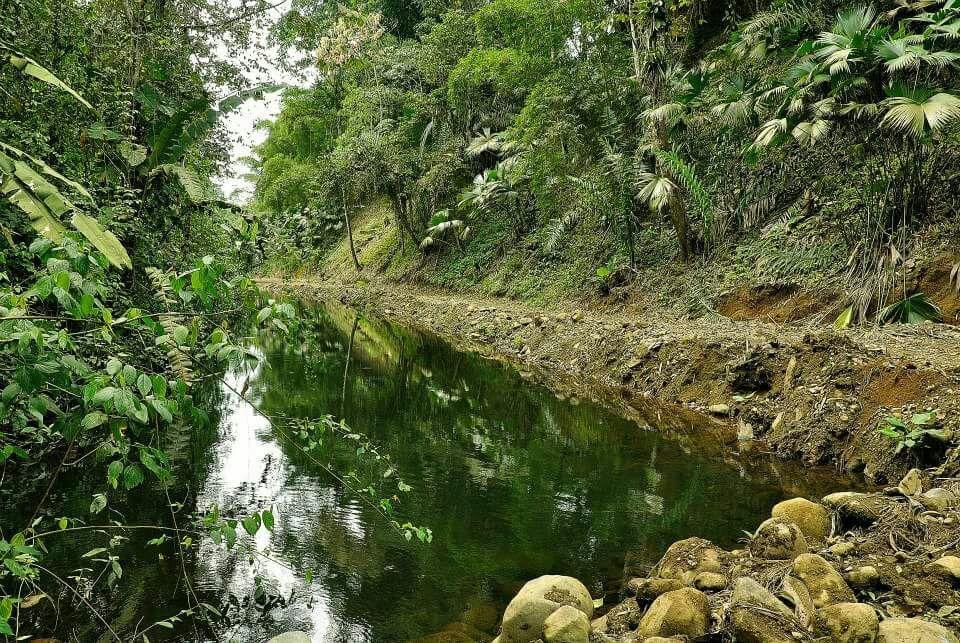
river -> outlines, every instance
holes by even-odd
[[[744,528],[760,523],[776,501],[799,494],[815,495],[823,490],[805,470],[772,461],[717,461],[597,404],[556,395],[507,366],[453,348],[439,340],[335,305],[303,304],[301,332],[289,337],[267,336],[250,347],[261,359],[258,367],[231,369],[224,382],[208,382],[207,399],[216,409],[208,428],[185,429],[170,436],[177,474],[171,497],[184,524],[191,513],[218,505],[224,513],[238,515],[273,507],[277,526],[257,533],[255,557],[202,540],[182,567],[172,544],[146,545],[155,534],[127,532],[128,539],[114,544],[125,571],[114,591],[95,591],[92,601],[124,636],[187,607],[182,571],[199,598],[220,612],[210,627],[181,623],[150,629],[150,640],[262,641],[285,630],[304,630],[316,641],[407,641],[445,629],[492,634],[504,605],[525,580],[550,572],[579,577],[597,598],[619,590],[625,559],[638,566],[653,564],[672,541],[695,535],[735,548]],[[433,543],[408,542],[368,505],[291,445],[232,390],[238,390],[268,414],[298,417],[338,416],[389,454],[411,490],[398,508],[403,518],[432,528]],[[85,515],[93,493],[103,490],[102,465],[64,474],[49,503],[59,515]],[[130,524],[168,524],[171,518],[163,495],[146,487],[104,513]],[[103,544],[112,532],[49,540],[48,564],[66,577],[76,568],[96,568],[80,555]],[[96,640],[91,617],[61,595],[58,632],[64,640]],[[333,448],[327,461],[342,473],[354,465],[348,453]]]

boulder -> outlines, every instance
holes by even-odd
[[[853,543],[846,541],[840,541],[830,546],[828,550],[830,553],[838,557],[843,557],[855,551],[856,547]]]
[[[673,578],[634,578],[629,581],[626,588],[626,594],[635,596],[639,599],[644,600],[652,600],[669,591],[673,591],[683,588],[685,585],[681,580]]]
[[[867,588],[875,586],[880,581],[880,575],[877,569],[873,566],[868,565],[858,567],[847,573],[845,577],[847,581],[851,586],[859,588]]]
[[[960,557],[952,556],[944,556],[929,564],[924,568],[928,571],[941,575],[949,577],[955,580],[960,580]]]
[[[879,621],[875,611],[870,605],[859,603],[837,603],[817,611],[814,631],[817,637],[829,637],[828,640],[835,643],[874,643],[878,634]]]
[[[736,641],[743,643],[794,643],[792,632],[801,630],[800,624],[794,616],[792,611],[769,591],[751,578],[743,577],[735,580],[729,615],[731,628]]]
[[[808,589],[804,583],[792,575],[788,575],[784,578],[779,596],[788,606],[793,608],[794,614],[798,620],[805,628],[809,629],[815,621],[815,613],[816,609],[814,605]]]
[[[960,643],[960,639],[943,626],[917,618],[895,618],[882,621],[879,626],[878,631],[877,643]]]
[[[665,593],[656,599],[641,619],[637,631],[638,637],[669,636],[683,636],[694,637],[703,636],[708,631],[710,623],[710,610],[707,596],[698,590],[689,587]]]
[[[734,583],[731,601],[731,608],[742,607],[757,607],[767,611],[774,612],[788,618],[793,618],[793,612],[771,592],[752,578],[748,577],[740,577]]]
[[[543,640],[547,643],[588,643],[590,631],[590,622],[585,613],[575,607],[568,605],[563,605],[545,619],[543,627]]]
[[[714,404],[709,406],[708,410],[711,414],[721,416],[726,416],[730,415],[731,409],[729,405],[720,403],[722,404]]]
[[[910,470],[898,484],[897,489],[905,496],[914,496],[918,494],[922,491],[922,477],[920,471],[914,468]]]
[[[700,572],[710,572],[721,573],[723,569],[723,562],[727,554],[711,542],[700,538],[690,538],[672,543],[657,566],[658,571],[657,577],[671,579],[677,579],[689,586]]]
[[[568,576],[548,575],[527,582],[508,605],[505,611],[500,634],[496,640],[500,643],[526,643],[540,639],[545,621],[554,611],[565,605],[574,607],[584,613],[588,619],[593,615],[593,602],[588,589],[579,581]]]
[[[842,577],[824,558],[815,554],[802,554],[795,559],[793,565],[793,574],[802,581],[809,591],[815,607],[820,608],[837,603],[850,603],[855,602],[854,594]]]
[[[636,629],[640,621],[641,615],[641,610],[636,598],[629,598],[613,608],[602,617],[593,621],[592,628],[597,631],[612,635],[621,635]]]
[[[726,588],[727,582],[727,578],[722,574],[711,572],[702,572],[694,578],[693,586],[697,589],[706,592],[713,592],[720,591]]]
[[[770,513],[773,518],[783,518],[797,525],[806,539],[819,542],[825,540],[830,534],[832,523],[829,511],[823,506],[803,498],[795,498],[783,501],[774,506]]]
[[[950,509],[955,508],[958,504],[958,498],[955,494],[945,489],[937,487],[929,490],[921,494],[918,499],[925,508],[932,511],[944,512]]]
[[[749,548],[752,555],[756,558],[768,560],[792,560],[808,550],[808,545],[800,528],[792,522],[782,518],[771,518],[760,525],[750,543]]]
[[[824,505],[837,511],[846,523],[863,526],[871,525],[886,511],[895,506],[896,501],[891,498],[875,494],[852,492],[839,492],[825,496],[822,500]]]
[[[309,635],[301,631],[289,631],[281,634],[270,639],[267,643],[311,643],[311,639]]]

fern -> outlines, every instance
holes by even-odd
[[[688,194],[693,200],[702,218],[704,234],[708,241],[713,231],[714,221],[714,215],[711,197],[699,179],[694,168],[683,160],[675,150],[659,150],[655,152],[658,159],[667,169],[674,179]]]
[[[182,326],[182,319],[174,313],[170,312],[174,307],[174,300],[168,274],[154,267],[147,267],[146,273],[153,284],[157,301],[167,312],[158,316],[158,320],[170,342],[174,342],[173,338],[177,327]],[[188,384],[193,380],[193,363],[189,353],[175,344],[166,354],[172,371],[182,380]]]
[[[560,217],[552,220],[551,225],[546,242],[544,246],[545,253],[552,254],[559,247],[565,237],[573,231],[583,219],[583,213],[578,210],[573,210]]]
[[[191,201],[196,204],[203,203],[210,200],[210,184],[199,176],[193,169],[181,165],[171,164],[162,164],[153,170],[151,174],[155,175],[161,173],[176,176],[181,185]]]

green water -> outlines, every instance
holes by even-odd
[[[119,546],[126,571],[115,591],[93,591],[92,602],[124,637],[187,606],[181,572],[186,571],[200,600],[214,604],[225,617],[210,628],[179,625],[172,632],[154,627],[150,639],[260,641],[290,628],[310,632],[315,641],[403,641],[421,637],[466,619],[485,630],[522,582],[545,573],[569,574],[583,580],[597,598],[619,589],[626,554],[632,565],[653,564],[672,541],[697,534],[730,548],[783,497],[823,492],[808,473],[770,461],[750,464],[712,459],[594,404],[563,400],[507,367],[453,349],[438,340],[368,318],[338,306],[304,307],[305,331],[293,339],[272,338],[252,347],[263,359],[257,370],[230,372],[227,380],[268,412],[307,417],[334,414],[390,452],[404,479],[415,487],[401,506],[404,517],[434,529],[433,545],[407,543],[374,512],[283,440],[266,422],[225,387],[212,383],[208,395],[217,408],[212,429],[175,434],[170,448],[177,456],[177,479],[171,500],[185,503],[179,519],[215,504],[236,515],[273,505],[277,518],[275,532],[260,531],[256,544],[268,557],[253,560],[204,541],[183,567],[171,549],[144,546],[153,534],[129,533],[129,541]],[[50,500],[52,515],[85,515],[92,494],[103,490],[103,467],[92,463],[86,470],[65,473]],[[64,591],[58,617],[47,614],[35,630],[73,640],[93,641],[103,633]],[[112,510],[128,524],[170,524],[164,496],[146,488]],[[104,543],[102,533],[49,542],[48,565],[65,575],[86,564],[79,554]],[[265,605],[247,602],[257,576],[272,598]]]

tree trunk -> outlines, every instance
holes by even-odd
[[[355,247],[354,239],[352,231],[352,226],[346,201],[343,189],[341,187],[341,191],[343,210],[343,218],[347,233],[350,250],[355,269],[358,273],[362,271],[362,266],[359,262]]]
[[[677,235],[682,261],[687,262],[691,257],[692,253],[690,245],[688,218],[683,202],[679,198],[675,198],[670,201],[669,210],[670,217]]]

